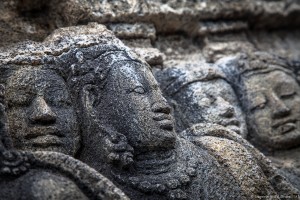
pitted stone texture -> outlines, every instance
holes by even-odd
[[[51,36],[52,40],[41,43],[29,42],[19,45],[1,53],[1,81],[0,114],[1,142],[0,155],[1,193],[1,199],[18,199],[22,198],[29,199],[128,199],[126,195],[106,178],[81,162],[70,157],[76,154],[79,147],[79,132],[75,106],[71,101],[71,93],[67,84],[67,77],[63,76],[57,56],[69,52],[73,45],[84,48],[105,38],[105,44],[112,42],[115,38],[109,31],[102,26],[93,24],[97,27],[92,30],[87,29],[83,32],[79,28],[75,28],[81,32],[81,38],[76,38],[70,28],[63,40],[59,31]],[[82,58],[80,53],[74,55],[80,62]],[[98,34],[93,37],[88,37],[89,33],[93,35],[92,31]],[[104,37],[106,33],[112,37]],[[47,152],[47,151],[56,151],[61,153]],[[119,40],[113,43],[118,45]],[[60,153],[70,154],[69,156]],[[27,150],[22,152],[17,150]]]
[[[272,167],[264,167],[264,158],[256,155],[253,150],[243,143],[238,144],[235,140],[230,141],[217,137],[211,144],[205,143],[205,137],[203,138],[205,148],[191,140],[179,137],[174,130],[174,123],[170,108],[151,72],[150,66],[135,54],[103,26],[94,23],[86,26],[69,27],[57,30],[42,43],[29,42],[20,44],[1,54],[1,80],[5,84],[6,79],[15,71],[28,69],[53,71],[62,77],[66,84],[70,94],[71,102],[80,121],[82,141],[80,150],[75,156],[108,178],[125,192],[131,199],[206,199],[210,198],[245,199],[254,198],[266,194],[278,197],[278,195],[291,195],[298,192],[276,173]],[[112,184],[102,177],[95,180],[90,178],[89,173],[76,170],[78,161],[69,162],[65,156],[58,154],[58,161],[52,157],[45,156],[36,152],[32,154],[34,163],[44,163],[37,160],[45,158],[50,169],[56,168],[63,175],[68,174],[76,186],[90,189],[89,181],[101,181],[92,186],[101,188],[92,189],[91,193],[83,193],[89,198],[89,194],[107,196],[112,199],[116,194],[119,199],[127,197]],[[239,174],[236,168],[237,160],[226,161],[228,165],[222,165],[229,155],[245,156],[242,163],[246,172]],[[228,152],[213,152],[210,145],[215,145],[220,142]],[[43,98],[46,90],[42,90],[35,98]],[[272,182],[274,176],[278,176],[281,181]],[[37,81],[36,86],[44,85],[42,81]],[[2,92],[7,106],[6,94]],[[229,147],[231,144],[241,151]],[[208,70],[209,75],[217,75]]]
[[[152,40],[155,40],[156,36],[156,32],[155,28],[153,24],[137,23],[135,24],[112,24],[108,25],[108,29],[112,30],[118,38],[123,39],[142,38],[148,38]]]
[[[189,127],[194,124],[201,123],[209,123],[221,125],[243,136],[247,136],[247,129],[244,115],[240,107],[237,96],[235,94],[224,73],[215,65],[206,63],[202,60],[196,61],[184,61],[174,60],[165,63],[165,69],[156,71],[156,76],[166,97],[173,106],[175,115],[177,120],[177,130],[181,131]]]
[[[21,175],[5,174],[1,174],[1,193],[0,198],[4,199],[71,199],[128,199],[124,193],[122,192],[107,179],[97,172],[81,162],[70,157],[62,154],[50,152],[36,152],[32,153],[24,152],[24,155],[28,157],[27,162],[31,164],[27,172]]]
[[[285,1],[277,2],[279,1],[239,1],[221,2],[217,0],[207,1],[176,1],[145,1],[127,0],[115,2],[101,1],[84,1],[70,0],[62,3],[58,7],[65,8],[59,14],[69,22],[75,25],[79,21],[96,21],[100,23],[121,22],[133,23],[140,22],[150,22],[154,24],[158,32],[171,32],[182,31],[192,35],[203,34],[203,24],[199,23],[200,21],[211,22],[221,19],[225,21],[233,19],[244,19],[245,24],[254,22],[254,26],[280,26],[279,19],[284,21],[291,18],[294,13],[299,12],[299,5],[297,1],[293,1],[289,2]],[[228,25],[222,26],[217,25],[216,27],[219,31],[234,30],[238,30],[243,27],[234,22],[230,29]],[[74,13],[80,13],[80,18],[72,17]],[[88,8],[84,14],[83,8]],[[293,21],[297,24],[300,21]],[[277,23],[273,23],[275,19]],[[224,24],[229,23],[223,22]]]
[[[299,125],[299,115],[300,109],[299,104],[300,98],[299,93],[300,89],[297,75],[293,72],[297,71],[296,65],[291,64],[288,60],[263,52],[254,52],[250,54],[242,54],[225,57],[218,61],[218,65],[222,68],[227,75],[240,100],[243,109],[247,117],[247,122],[249,133],[246,138],[255,146],[261,150],[274,161],[275,165],[281,169],[283,174],[290,179],[293,184],[299,188],[299,160],[296,152],[298,151],[300,142],[299,138],[300,134]]]
[[[162,1],[145,0],[141,1],[133,0],[112,1],[70,0],[51,0],[47,1],[25,0],[5,0],[0,2],[0,7],[2,15],[0,18],[0,30],[2,34],[0,41],[0,45],[2,46],[29,39],[36,41],[41,41],[57,28],[94,22],[105,24],[112,28],[120,38],[142,38],[146,37],[154,40],[158,35],[173,34],[185,35],[202,38],[208,35],[231,33],[248,31],[254,29],[262,29],[263,35],[267,35],[267,30],[271,28],[282,29],[286,28],[295,29],[300,22],[297,17],[300,11],[298,0],[284,1],[251,0],[243,1],[225,1],[216,0],[194,1]],[[269,45],[265,41],[268,37],[263,36],[262,44],[257,43],[260,49],[264,49]],[[257,33],[250,33],[249,42],[255,41]],[[280,42],[280,38],[276,37],[275,39]],[[285,40],[284,45],[290,43]]]
[[[247,131],[245,115],[240,107],[239,100],[230,84],[232,79],[225,74],[217,65],[206,63],[202,61],[195,62],[187,61],[177,61],[165,62],[165,69],[161,70],[156,70],[155,74],[166,97],[173,107],[176,120],[177,130],[184,131],[179,134],[198,146],[205,149],[217,158],[225,166],[231,166],[232,174],[239,174],[241,181],[245,178],[250,180],[250,182],[262,177],[263,175],[253,176],[249,175],[260,167],[248,171],[251,173],[241,174],[240,168],[253,166],[252,161],[256,162],[263,170],[255,174],[263,173],[267,176],[274,174],[268,178],[270,184],[274,184],[272,176],[281,177],[263,155],[259,153],[256,149],[240,136],[247,137]],[[236,167],[240,161],[244,163],[250,163],[240,167]],[[249,186],[244,186],[250,190]],[[272,186],[277,188],[276,184]],[[225,159],[229,157],[232,159]],[[240,181],[244,183],[248,182]]]
[[[126,195],[106,178],[91,168],[81,162],[61,153],[47,152],[22,152],[12,149],[8,129],[4,128],[7,124],[5,113],[1,109],[0,116],[0,131],[1,135],[0,152],[0,173],[1,179],[0,183],[1,187],[0,199],[124,199],[128,199]],[[1,107],[4,105],[0,102]]]
[[[212,152],[184,138],[179,138],[175,132],[170,107],[163,97],[158,85],[151,72],[150,67],[129,49],[107,32],[107,42],[104,35],[101,39],[92,39],[100,37],[99,28],[95,24],[86,30],[84,26],[59,30],[56,35],[47,39],[50,45],[62,42],[70,38],[64,47],[70,46],[69,50],[53,58],[59,64],[51,64],[52,68],[58,68],[63,71],[72,92],[75,103],[82,120],[82,135],[83,147],[79,153],[79,158],[109,178],[127,194],[131,199],[167,199],[171,198],[180,199],[217,198],[235,198],[244,199],[257,197],[263,194],[278,195],[291,195],[298,192],[282,178],[281,182],[273,183],[271,178],[275,175],[281,178],[271,166],[265,167],[259,160],[264,158],[252,153],[251,147],[247,147],[246,142],[238,144],[235,140],[227,141],[221,137],[215,139],[216,145],[220,140],[223,146],[234,144],[240,151],[227,147],[228,154],[241,155],[245,156],[244,163],[244,169],[251,170],[249,181],[241,188],[241,183],[247,175],[238,175],[235,167],[237,159],[231,162],[228,161],[230,170],[221,164],[224,160],[218,158],[218,155],[226,160],[226,154],[221,152]],[[209,75],[217,75],[208,70]],[[258,177],[264,181],[256,181]],[[89,43],[91,39],[95,43]],[[83,45],[87,41],[89,45]],[[248,156],[252,155],[253,159]]]
[[[0,173],[1,179],[0,183],[1,187],[0,199],[128,199],[126,195],[106,178],[81,162],[61,153],[47,152],[21,152],[13,149],[10,140],[9,129],[6,128],[7,124],[7,120],[6,115],[3,109],[0,109],[0,132],[1,136],[0,151]],[[3,100],[0,104],[1,108],[3,107]]]

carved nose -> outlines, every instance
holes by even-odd
[[[274,101],[272,114],[272,118],[279,118],[284,117],[290,114],[291,111],[285,104],[282,100],[276,97],[272,100]]]
[[[33,111],[30,116],[30,120],[36,123],[54,123],[56,120],[56,115],[51,109],[42,97],[37,97],[33,102],[32,106],[33,110]]]
[[[217,99],[219,106],[219,116],[223,117],[230,118],[234,116],[234,107],[228,102],[222,98],[220,97],[217,98]]]
[[[154,103],[151,108],[153,112],[163,113],[168,114],[170,114],[171,110],[170,106],[165,102],[161,103]]]

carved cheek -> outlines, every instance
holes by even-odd
[[[25,108],[11,108],[8,112],[8,118],[9,122],[13,122],[14,125],[18,124],[25,123],[25,122],[28,117],[27,118],[27,113],[28,113]]]
[[[71,108],[67,108],[61,109],[63,108],[57,108],[59,109],[54,109],[54,112],[57,113],[58,119],[57,118],[56,123],[60,124],[64,128],[69,129],[76,124],[77,121],[75,116],[75,112]]]
[[[133,95],[133,97],[131,97],[129,101],[130,101],[130,104],[129,104],[132,110],[136,110],[140,112],[141,111],[143,112],[148,110],[149,112],[150,110],[150,108],[152,103],[150,98],[146,95]]]
[[[235,110],[236,116],[243,127],[244,125],[245,127],[246,122],[245,121],[245,117],[242,111],[238,105],[236,108],[235,106]]]
[[[12,135],[12,138],[15,139],[15,138],[20,139],[28,132],[28,128],[29,120],[27,117],[26,112],[24,109],[25,108],[13,108],[9,111],[8,112],[8,122],[10,131]]]
[[[253,124],[259,131],[259,133],[264,135],[265,134],[270,133],[271,129],[271,122],[272,124],[271,115],[271,110],[269,109],[263,109],[261,110],[257,110],[252,112],[249,116],[250,116],[252,120],[251,120]]]

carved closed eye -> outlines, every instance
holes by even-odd
[[[289,83],[283,83],[278,86],[277,86],[275,90],[278,96],[283,99],[287,99],[293,97],[296,93],[296,91],[294,85]]]
[[[16,100],[12,101],[8,101],[8,106],[11,107],[26,107],[30,106],[30,101],[26,100]]]
[[[281,92],[280,96],[282,99],[289,98],[293,97],[296,93],[297,92],[293,89],[295,88],[290,88],[286,90]]]
[[[138,86],[136,87],[131,91],[138,94],[144,94],[145,93],[145,89],[141,86]]]
[[[293,97],[296,93],[296,91],[294,91],[290,93],[281,94],[281,98],[284,98],[282,99]]]
[[[205,97],[200,100],[201,102],[202,103],[206,105],[207,105],[211,104],[211,100],[209,98]]]
[[[9,107],[26,107],[30,106],[32,99],[33,98],[29,95],[25,94],[17,94],[19,95],[14,95],[11,97],[7,98],[7,102]]]
[[[263,109],[265,106],[267,102],[267,100],[263,94],[256,94],[255,96],[254,94],[250,100],[250,104],[249,106],[251,111],[253,111],[257,109]]]
[[[216,100],[216,98],[214,96],[207,94],[205,97],[201,98],[199,104],[200,102],[201,106],[205,106],[208,107],[212,105]]]

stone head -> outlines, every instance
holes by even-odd
[[[253,142],[262,147],[267,147],[270,149],[279,149],[290,148],[300,145],[300,88],[292,71],[288,68],[288,64],[285,60],[266,53],[257,52],[252,55],[240,55],[233,57],[225,58],[219,61],[219,65],[223,66],[224,70],[233,77],[232,82],[240,98],[245,112],[246,112],[249,131],[249,137]]]
[[[169,64],[172,65],[161,72],[157,72],[156,76],[161,85],[163,91],[170,100],[173,101],[176,119],[181,123],[178,127],[181,131],[198,123],[209,123],[222,125],[234,131],[243,136],[247,134],[245,119],[238,102],[238,100],[231,86],[227,81],[225,75],[215,66],[207,63],[175,62]]]
[[[136,153],[140,151],[149,151],[173,147],[175,142],[175,134],[173,128],[173,118],[170,114],[170,108],[166,100],[163,96],[149,66],[141,61],[131,57],[130,52],[122,50],[115,50],[102,53],[96,58],[86,62],[92,69],[83,77],[93,77],[91,81],[83,86],[82,96],[83,102],[82,104],[85,108],[85,112],[90,113],[90,116],[94,117],[97,122],[107,128],[122,134],[127,138],[129,145],[131,145]],[[89,57],[87,51],[86,54],[82,53],[83,57]],[[86,80],[89,78],[82,78]]]
[[[66,83],[63,78],[54,71],[49,69],[44,69],[40,67],[21,67],[18,69],[12,70],[6,80],[5,84],[5,89],[4,100],[8,119],[9,131],[11,137],[15,148],[20,150],[39,151],[54,151],[64,153],[70,155],[74,155],[79,147],[79,130],[76,117],[73,106],[70,99],[70,95]]]

